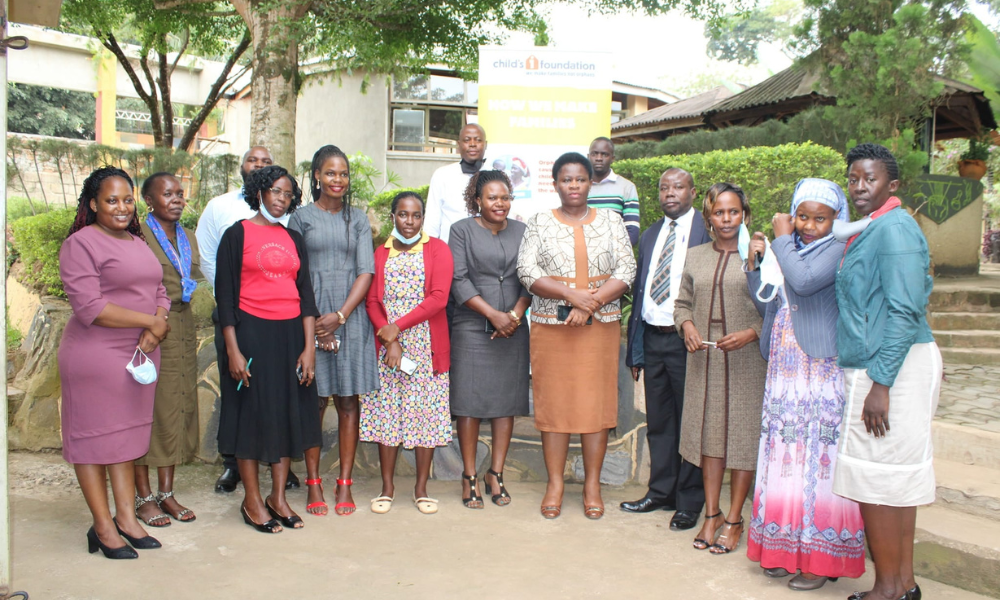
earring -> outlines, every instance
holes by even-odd
[[[476,211],[480,213],[482,212],[481,205],[477,204],[476,209]]]
[[[320,189],[320,182],[317,180],[316,179],[315,185],[315,189]]]

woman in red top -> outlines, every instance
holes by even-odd
[[[283,167],[271,166],[252,172],[244,186],[245,200],[258,214],[231,226],[222,237],[217,257],[216,295],[220,323],[225,340],[226,354],[219,357],[220,372],[228,372],[232,378],[222,378],[222,408],[218,433],[220,453],[236,455],[245,493],[241,510],[244,521],[261,532],[278,533],[284,527],[299,528],[304,525],[285,500],[285,487],[291,457],[303,455],[304,451],[322,443],[315,376],[315,318],[318,314],[309,275],[307,254],[300,234],[281,225],[279,220],[301,204],[301,192],[294,179]],[[260,461],[271,463],[272,491],[266,500],[260,497],[258,467]]]
[[[389,511],[394,497],[394,472],[399,446],[415,449],[417,472],[413,501],[422,514],[437,513],[437,500],[429,497],[426,489],[435,447],[446,445],[452,440],[449,398],[450,347],[446,308],[453,276],[453,259],[449,247],[439,239],[430,237],[422,231],[424,207],[423,200],[413,192],[401,192],[392,201],[394,230],[388,241],[376,250],[374,280],[367,294],[367,312],[377,333],[377,345],[382,357],[379,366],[380,389],[363,396],[360,419],[360,440],[378,443],[383,484],[381,494],[372,501],[372,511],[381,514]]]

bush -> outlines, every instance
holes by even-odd
[[[11,224],[15,246],[25,267],[23,283],[42,293],[65,297],[59,273],[58,254],[76,214],[76,209],[58,209],[44,214],[23,218]]]
[[[373,213],[374,221],[379,224],[379,230],[375,236],[375,245],[383,244],[392,232],[393,225],[390,213],[392,199],[401,192],[406,191],[411,191],[416,193],[426,201],[429,189],[429,185],[411,188],[401,188],[384,191],[375,195],[368,205],[370,213]]]
[[[632,181],[636,186],[640,200],[641,226],[643,230],[663,215],[658,199],[659,178],[667,168],[681,167],[693,175],[699,196],[695,202],[695,207],[701,209],[701,196],[713,183],[728,182],[740,185],[748,195],[754,217],[748,227],[753,231],[759,230],[772,235],[770,217],[777,212],[788,212],[795,185],[801,178],[812,177],[825,178],[840,183],[845,179],[844,156],[830,148],[807,142],[773,147],[758,147],[698,154],[615,161],[614,171]]]
[[[7,206],[6,211],[8,224],[25,217],[44,213],[50,210],[49,206],[39,201],[32,201],[25,197],[15,196],[7,198]]]
[[[823,118],[821,108],[804,111],[786,121],[772,120],[756,126],[736,126],[715,130],[703,129],[671,136],[661,141],[642,141],[616,146],[616,156],[621,159],[649,158],[670,155],[703,153],[718,150],[732,150],[762,146],[777,146],[786,144],[811,142],[845,152],[850,136],[846,128],[838,127]]]

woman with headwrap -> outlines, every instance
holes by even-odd
[[[844,193],[836,183],[821,179],[802,179],[795,188],[790,214],[776,214],[773,221],[775,240],[767,249],[763,233],[758,232],[750,243],[750,255],[764,258],[759,266],[750,260],[747,276],[749,290],[764,319],[760,345],[762,355],[769,361],[763,405],[760,446],[747,556],[760,563],[768,577],[782,577],[801,572],[789,581],[790,589],[814,590],[839,577],[859,577],[864,571],[864,537],[859,505],[832,492],[832,477],[845,402],[842,370],[837,365],[836,329],[838,316],[834,279],[846,246],[832,235],[834,221],[848,221],[848,207]]]

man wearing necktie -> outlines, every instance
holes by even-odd
[[[670,525],[673,530],[689,529],[695,525],[705,501],[701,472],[698,467],[682,460],[679,453],[679,443],[687,354],[683,338],[677,332],[673,318],[674,300],[679,292],[685,259],[689,248],[711,241],[702,216],[692,206],[696,193],[692,174],[673,167],[662,174],[659,184],[659,202],[665,216],[653,224],[640,238],[636,280],[633,289],[633,307],[629,322],[626,362],[637,382],[641,371],[645,369],[644,381],[647,415],[647,441],[650,458],[649,490],[641,500],[620,503],[623,511],[644,513],[659,510],[676,510]]]

